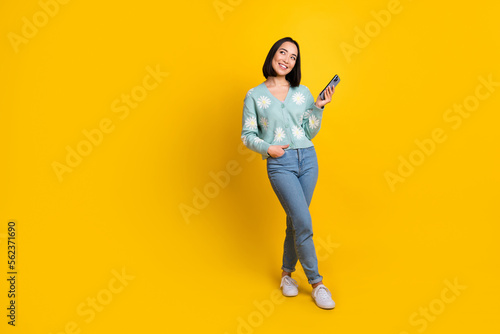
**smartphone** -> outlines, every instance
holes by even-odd
[[[323,100],[325,99],[324,96],[325,90],[326,90],[328,86],[336,87],[340,80],[339,76],[336,74],[333,78],[328,84],[321,92],[320,94],[320,98]]]

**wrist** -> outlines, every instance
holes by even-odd
[[[269,145],[266,150],[266,153],[268,157],[272,156],[270,155],[269,150],[271,146],[272,145]]]

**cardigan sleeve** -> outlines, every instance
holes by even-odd
[[[314,98],[308,88],[307,89],[308,94],[306,104],[307,108],[305,113],[303,114],[302,121],[302,127],[304,130],[305,136],[310,140],[314,138],[320,130],[323,112],[324,110],[324,105],[322,108],[318,108],[315,104]]]
[[[255,103],[253,98],[248,93],[244,100],[242,123],[241,139],[246,147],[264,156],[268,156],[267,151],[271,144],[270,144],[259,137],[258,115],[255,107]]]

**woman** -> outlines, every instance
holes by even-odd
[[[318,169],[316,153],[311,139],[317,134],[320,128],[324,106],[331,101],[334,89],[329,87],[326,91],[324,101],[318,96],[316,103],[307,86],[300,85],[301,76],[299,44],[290,37],[279,39],[268,52],[262,71],[267,80],[248,91],[244,100],[243,116],[241,137],[244,144],[250,149],[261,154],[263,159],[267,159],[267,171],[271,185],[286,213],[286,235],[284,245],[281,286],[283,296],[296,296],[298,292],[297,282],[291,278],[291,273],[295,271],[296,262],[299,260],[312,287],[312,296],[319,308],[332,309],[335,305],[330,292],[322,282],[323,277],[319,274],[316,254],[313,241],[312,223],[309,207],[318,176]]]

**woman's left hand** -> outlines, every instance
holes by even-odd
[[[318,108],[321,108],[328,103],[331,102],[331,101],[335,88],[329,85],[325,91],[324,96],[325,99],[323,100],[319,97],[319,94],[315,103]]]

